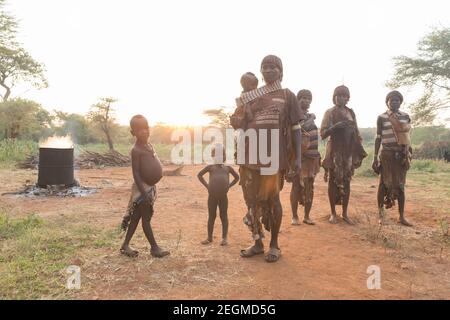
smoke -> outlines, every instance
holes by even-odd
[[[74,143],[69,135],[68,135],[60,137],[56,136],[54,136],[50,137],[39,145],[40,148],[50,148],[67,149],[71,149],[74,147]]]

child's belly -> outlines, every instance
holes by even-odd
[[[141,161],[140,166],[141,176],[144,182],[149,185],[154,185],[158,182],[159,182],[162,177],[162,166],[158,158],[150,155],[146,155],[141,157]]]
[[[229,180],[228,175],[212,175],[211,177],[210,175],[209,188],[209,193],[217,197],[223,196],[223,195],[227,194],[229,187]]]

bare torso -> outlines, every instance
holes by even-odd
[[[216,197],[220,197],[226,195],[229,189],[229,174],[230,172],[228,167],[223,165],[211,165],[209,171],[209,193]]]
[[[150,145],[138,145],[136,144],[133,148],[133,156],[138,156],[137,162],[138,166],[139,174],[143,182],[149,185],[155,185],[162,177],[162,167],[161,163],[153,149]]]

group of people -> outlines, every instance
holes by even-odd
[[[319,130],[315,122],[316,116],[309,111],[312,100],[312,91],[302,89],[296,95],[288,89],[282,89],[283,68],[282,61],[277,56],[269,55],[262,60],[261,71],[265,85],[258,88],[258,79],[253,73],[247,72],[241,77],[242,93],[236,101],[238,106],[229,120],[234,129],[253,130],[257,132],[277,130],[279,139],[275,143],[269,139],[263,139],[257,134],[255,161],[250,161],[248,140],[245,140],[245,161],[239,164],[239,174],[230,166],[224,164],[225,157],[223,147],[212,149],[212,156],[215,162],[201,170],[198,175],[199,180],[208,190],[208,237],[201,243],[207,245],[213,241],[213,230],[218,207],[222,225],[222,245],[227,245],[228,221],[227,212],[228,204],[227,191],[239,181],[247,209],[243,221],[251,232],[254,245],[240,251],[241,257],[248,258],[265,252],[263,241],[265,234],[264,229],[270,233],[269,249],[264,257],[267,262],[277,262],[281,255],[278,239],[282,218],[280,195],[285,180],[292,183],[290,198],[292,213],[292,225],[299,225],[298,208],[299,203],[304,207],[303,224],[315,225],[310,215],[313,203],[315,178],[321,167],[325,170],[324,177],[328,184],[328,194],[331,212],[329,222],[338,223],[336,205],[342,205],[342,219],[349,224],[354,224],[348,215],[351,177],[367,155],[363,147],[354,111],[346,106],[351,96],[349,89],[343,85],[337,87],[333,94],[333,107],[326,111]],[[405,199],[405,178],[411,160],[410,131],[410,117],[399,109],[404,99],[399,91],[392,91],[386,97],[387,111],[378,116],[372,169],[381,176],[377,194],[380,225],[385,217],[385,208],[390,208],[398,201],[400,224],[412,226],[404,217]],[[127,232],[120,252],[129,256],[136,256],[137,252],[129,247],[129,242],[141,217],[144,232],[151,245],[151,254],[156,257],[167,256],[169,252],[159,247],[154,238],[150,224],[156,193],[155,185],[162,176],[161,165],[151,145],[147,142],[149,134],[147,120],[139,115],[130,120],[131,132],[136,138],[136,143],[131,153],[134,182],[127,212],[122,225]],[[262,147],[273,152],[277,148],[277,170],[269,174],[263,170],[271,165],[262,160],[257,149]],[[327,141],[325,156],[322,161],[318,148],[319,136]],[[209,182],[204,179],[205,173],[209,173]]]

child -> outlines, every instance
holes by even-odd
[[[251,72],[247,72],[241,76],[240,82],[243,89],[243,92],[248,92],[257,88],[258,86],[258,80],[256,76]]]
[[[247,130],[247,123],[253,120],[253,116],[250,104],[242,104],[239,97],[236,101],[238,105],[234,113],[230,118],[230,123],[234,129],[240,129]],[[247,212],[243,219],[244,223],[248,226],[250,230],[253,230],[253,220],[254,220],[252,211],[250,209],[248,195],[249,183],[246,178],[247,173],[242,163],[239,167],[239,171],[240,179],[239,183],[242,188],[244,197],[247,207]],[[258,85],[258,78],[251,72],[247,72],[241,76],[240,83],[243,89],[242,94],[252,92],[257,89]],[[237,150],[235,153],[235,160],[237,160]],[[238,139],[243,139],[243,137],[239,135]]]
[[[163,249],[156,243],[150,223],[153,213],[153,208],[156,197],[156,183],[162,178],[162,166],[152,146],[148,143],[149,133],[149,127],[146,118],[141,115],[136,115],[130,120],[131,134],[137,139],[131,152],[132,168],[134,182],[132,187],[130,201],[128,206],[127,213],[123,220],[122,225],[123,229],[128,229],[123,243],[119,252],[130,257],[137,257],[138,251],[131,249],[129,243],[135,231],[140,219],[142,218],[142,225],[144,233],[151,246],[151,255],[155,257],[163,257],[171,253]]]
[[[227,238],[228,228],[228,219],[227,215],[228,201],[227,194],[228,190],[238,182],[239,177],[232,167],[224,165],[225,153],[224,149],[222,145],[216,145],[211,152],[215,164],[207,166],[198,173],[198,178],[203,185],[208,189],[208,238],[200,243],[205,244],[203,245],[210,244],[213,240],[213,231],[217,208],[219,206],[220,217],[222,224],[222,240],[220,244],[223,246],[228,244]],[[203,177],[209,171],[209,183],[207,183]],[[233,175],[234,179],[230,184],[229,182],[229,174]]]
[[[238,106],[233,114],[230,118],[230,123],[234,129],[246,129],[246,122],[251,121],[253,118],[250,108],[246,105],[241,105],[239,97],[237,101]],[[258,79],[252,72],[247,72],[241,76],[240,82],[243,89],[242,93],[250,92],[251,91],[257,89],[258,85]]]

